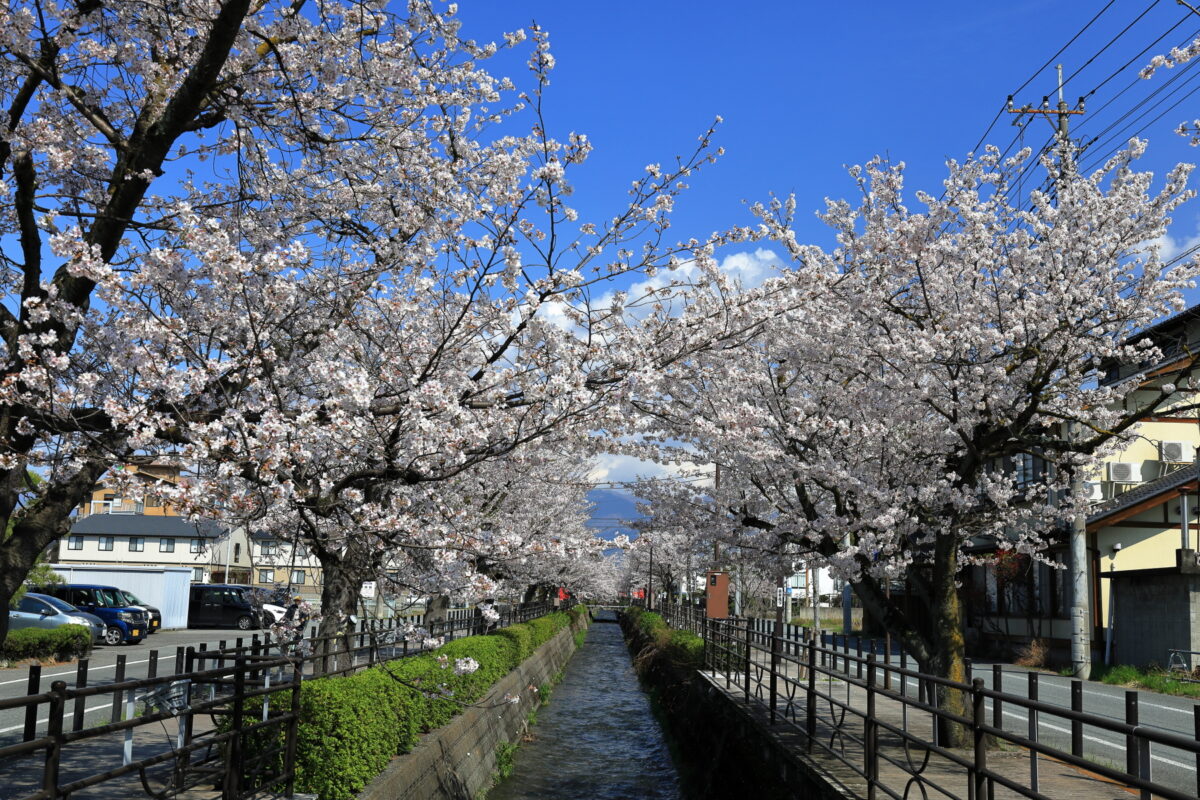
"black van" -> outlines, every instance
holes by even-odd
[[[188,619],[188,627],[236,627],[242,631],[260,627],[263,620],[262,611],[251,602],[248,586],[224,584],[193,584],[190,588]]]

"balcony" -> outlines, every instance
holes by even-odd
[[[87,504],[87,515],[100,514],[126,514],[131,515],[144,513],[144,502],[129,500],[114,500],[110,501],[92,501]]]

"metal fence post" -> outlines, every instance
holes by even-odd
[[[1127,772],[1148,781],[1151,780],[1150,741],[1132,732],[1127,735],[1126,747],[1127,751]],[[1126,723],[1136,728],[1139,724],[1139,695],[1137,691],[1126,691]],[[1142,800],[1150,800],[1151,794],[1147,789],[1139,789],[1139,795]]]
[[[122,712],[121,703],[123,691],[119,690],[115,690],[113,694],[110,721],[114,723],[120,721]],[[114,683],[120,683],[124,681],[125,677],[127,656],[118,654],[115,669]]]
[[[746,627],[744,640],[745,654],[744,663],[745,671],[744,694],[747,704],[750,700],[751,690],[752,635],[753,635],[752,627],[753,619],[745,619],[745,625]]]
[[[780,631],[775,630],[772,635],[771,646],[770,669],[770,722],[773,726],[776,722],[776,706],[777,684],[781,642]]]
[[[816,666],[817,640],[815,636],[808,641],[808,659],[809,665],[806,698],[806,718],[807,750],[811,754],[815,740],[816,726]]]
[[[47,730],[47,737],[52,741],[47,745],[43,776],[43,789],[47,797],[57,797],[59,767],[63,745],[63,729],[67,683],[60,680],[52,683],[50,697],[48,705],[49,711]]]
[[[987,780],[987,761],[986,738],[983,729],[986,723],[985,709],[983,689],[984,683],[982,679],[977,678],[972,680],[972,686],[971,691],[973,712],[972,725],[974,752],[974,762],[972,770],[971,797],[975,800],[985,800]]]
[[[1126,770],[1129,775],[1138,775],[1138,755],[1137,738],[1131,733],[1126,735]],[[1131,726],[1137,726],[1139,717],[1138,700],[1138,693],[1134,691],[1125,691],[1125,722]]]
[[[244,701],[246,686],[246,661],[244,655],[239,654],[235,659],[234,692],[231,715],[231,730],[232,736],[228,741],[225,778],[223,790],[223,797],[232,799],[240,797],[241,791],[242,763],[242,754],[244,746],[242,739],[242,731],[244,724]]]
[[[296,753],[298,736],[298,729],[301,706],[301,686],[303,678],[299,666],[293,667],[291,702],[291,718],[288,725],[286,738],[284,770],[287,776],[285,796],[290,797],[294,794]]]
[[[1196,740],[1200,742],[1200,703],[1194,706],[1193,716],[1194,718],[1194,735]],[[1200,751],[1195,755],[1196,775],[1196,794],[1200,797]]]
[[[1071,729],[1071,753],[1078,758],[1083,756],[1083,738],[1082,723],[1078,720],[1072,720]],[[1078,713],[1083,712],[1083,680],[1071,680],[1071,710]]]
[[[993,718],[993,728],[1003,729],[1002,702],[999,697],[994,697],[992,714]],[[1002,669],[1001,664],[993,664],[992,674],[993,672],[992,688],[994,692],[1002,693]]]
[[[1039,784],[1038,755],[1036,751],[1030,750],[1030,788],[1035,792],[1039,792]],[[1030,740],[1038,743],[1038,724],[1039,714],[1036,709],[1028,708],[1028,726],[1027,733]],[[1038,674],[1031,671],[1028,675],[1028,696],[1030,700],[1038,701]]]
[[[82,730],[85,710],[85,697],[76,697],[74,707],[72,726],[72,731],[78,731]],[[86,688],[89,659],[80,659],[77,666],[76,683],[76,688],[80,689]]]
[[[876,658],[873,652],[867,656],[866,701],[867,705],[866,716],[864,722],[864,744],[865,760],[864,769],[867,782],[867,800],[876,800],[876,786],[878,782],[878,725],[876,717]]]
[[[892,656],[891,636],[889,632],[885,637],[884,642],[884,686],[885,690],[890,690],[892,677],[890,673],[890,669],[892,661],[891,654]]]
[[[39,704],[35,702],[26,706],[23,741],[29,741],[36,738],[36,723]],[[35,695],[40,693],[41,664],[34,664],[29,667],[27,690],[27,695]]]

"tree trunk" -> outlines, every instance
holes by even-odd
[[[966,683],[965,646],[962,623],[962,605],[957,585],[958,543],[953,537],[941,537],[935,545],[934,558],[926,580],[918,573],[911,573],[910,587],[920,586],[925,596],[921,614],[910,616],[905,614],[899,603],[900,596],[890,596],[876,579],[865,578],[852,586],[864,604],[864,611],[870,611],[918,662],[922,671],[933,676],[962,683]],[[930,687],[940,709],[959,716],[967,716],[968,703],[965,692],[944,686]],[[962,725],[941,718],[937,732],[937,742],[943,746],[960,746],[966,742],[967,729]]]
[[[443,622],[448,618],[448,614],[450,607],[450,597],[446,594],[440,594],[431,597],[428,603],[427,610],[425,617],[425,625],[427,626],[435,622]]]
[[[58,539],[69,532],[72,511],[92,490],[96,482],[108,467],[107,462],[88,462],[68,480],[51,486],[27,508],[23,515],[4,520],[4,537],[0,544],[0,609],[6,609],[29,573],[35,566],[41,553]],[[0,613],[0,643],[6,638],[8,630],[8,613]]]
[[[929,633],[931,656],[923,670],[935,676],[960,683],[967,683],[961,601],[956,583],[957,573],[957,543],[946,536],[947,541],[939,541],[931,581],[933,600],[930,609],[930,629]],[[938,708],[960,717],[969,717],[969,705],[966,692],[939,684],[935,691]],[[956,747],[965,746],[969,737],[966,726],[943,718],[939,718],[937,743],[943,746]]]
[[[328,554],[321,559],[323,575],[321,618],[317,634],[321,640],[319,654],[325,655],[323,671],[347,668],[350,664],[350,656],[345,651],[349,638],[336,636],[350,624],[346,618],[355,613],[363,580],[361,571],[352,568],[353,561],[348,553],[345,559]]]

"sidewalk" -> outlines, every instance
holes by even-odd
[[[700,675],[756,720],[758,725],[848,798],[867,798],[865,734],[862,712],[868,706],[866,689],[822,674],[817,682],[818,702],[816,733],[811,748],[806,731],[807,670],[794,662],[784,660],[777,688],[775,726],[769,722],[769,655],[757,651],[751,673],[751,702],[745,702],[745,672],[704,671]],[[901,730],[922,742],[932,741],[932,715],[899,702],[897,691],[875,691],[875,714],[880,723],[878,735],[878,783],[900,797],[967,798],[970,794],[968,765],[974,760],[973,748],[949,750],[953,759],[911,742],[906,748]],[[1097,774],[1045,756],[1031,757],[1031,751],[1007,744],[986,751],[986,768],[994,774],[989,796],[1003,800],[1030,796],[1003,784],[1033,788],[1044,797],[1069,799],[1124,800],[1137,796],[1137,792]],[[1124,768],[1124,750],[1118,759],[1095,758],[1106,767],[1120,769]],[[1196,790],[1175,786],[1188,795]],[[1050,744],[1049,737],[1039,736],[1038,740]]]

